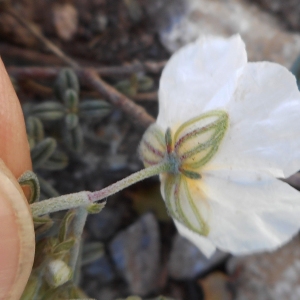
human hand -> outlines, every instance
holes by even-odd
[[[32,268],[35,244],[34,237],[33,221],[27,201],[16,179],[24,172],[32,168],[31,164],[30,153],[25,127],[24,119],[19,101],[1,59],[0,60],[0,162],[0,299],[19,299],[26,284]]]

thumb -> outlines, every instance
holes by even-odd
[[[1,59],[0,60],[0,159],[0,200],[0,299],[16,300],[20,298],[29,277],[32,268],[35,243],[32,217],[25,197],[15,177],[19,177],[23,172],[31,168],[30,154],[27,139],[24,120],[19,102]]]
[[[19,177],[24,172],[32,168],[31,164],[30,153],[26,132],[23,114],[20,105],[19,101],[1,59],[0,60],[0,157],[11,171],[15,177]]]

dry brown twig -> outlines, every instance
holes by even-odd
[[[143,63],[137,62],[129,65],[121,66],[104,67],[94,68],[92,69],[96,72],[101,76],[114,77],[118,77],[132,74],[138,72],[149,72],[156,73],[160,72],[164,65],[165,65],[165,61],[161,62],[147,62]],[[39,80],[51,80],[55,78],[59,73],[62,67],[18,67],[12,66],[14,67],[8,67],[8,72],[12,77],[18,81]],[[135,102],[152,101],[157,101],[158,95],[156,91],[155,92],[139,93],[131,97]],[[99,92],[95,91],[96,92],[87,92],[94,97],[98,96]],[[42,91],[41,86],[37,89],[42,92],[43,95],[49,95],[48,90],[47,93]],[[33,82],[29,85],[33,86]],[[151,66],[149,69],[149,64]]]
[[[60,66],[64,64],[61,60],[61,59],[56,56],[52,54],[48,54],[39,52],[31,49],[25,49],[18,46],[15,46],[5,43],[0,42],[0,52],[1,56],[4,56],[8,58],[12,58],[14,59],[27,61],[32,62],[43,65],[53,65]]]
[[[134,96],[133,95],[133,100],[136,101],[140,102],[147,101],[157,101],[158,99],[158,93],[156,92],[150,92],[146,93],[139,93]]]
[[[26,73],[21,72],[21,76],[14,76],[15,72],[14,71],[10,72],[10,68],[8,68],[8,73],[18,81],[23,90],[33,94],[45,97],[48,97],[53,95],[53,89],[49,87],[32,80],[30,76],[26,77]],[[155,90],[154,92],[150,92],[138,93],[135,95],[130,97],[136,102],[157,102],[158,98],[158,94]],[[99,92],[94,89],[92,91],[88,90],[85,90],[81,91],[82,96],[84,96],[90,98],[95,98],[99,97]],[[43,76],[37,78],[43,79]],[[20,70],[22,69],[21,67]]]
[[[113,87],[108,84],[101,79],[95,70],[91,69],[85,69],[80,66],[76,61],[69,57],[60,49],[49,40],[40,32],[35,29],[28,21],[24,19],[10,7],[7,7],[4,11],[12,16],[25,27],[45,46],[53,53],[57,56],[63,61],[74,69],[78,75],[81,80],[104,96],[114,105],[118,107],[131,117],[131,120],[136,124],[140,126],[147,127],[153,123],[155,119],[147,113],[145,109],[135,103],[127,97],[119,92]]]
[[[133,74],[133,73],[144,72],[154,73],[155,74],[161,71],[167,62],[163,61],[161,62],[143,62],[145,63],[135,62],[135,63],[122,66],[117,66],[103,67],[93,68],[93,70],[97,72],[99,76],[108,77],[120,77]],[[56,77],[60,71],[62,67],[40,67],[30,66],[28,67],[9,67],[8,70],[9,74],[18,80],[27,79],[52,79]]]

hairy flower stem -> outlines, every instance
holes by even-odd
[[[90,205],[92,203],[103,199],[118,192],[127,187],[133,184],[142,180],[164,172],[170,171],[172,168],[172,164],[167,161],[162,162],[162,163],[146,168],[131,175],[103,189],[99,191],[93,192],[85,191],[67,195],[65,195],[34,203],[30,205],[33,217],[41,216],[42,215],[52,213],[58,211]]]

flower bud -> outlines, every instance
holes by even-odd
[[[56,259],[49,262],[46,268],[45,276],[48,283],[51,287],[55,288],[62,285],[71,279],[72,274],[72,270],[70,268],[64,261]]]

